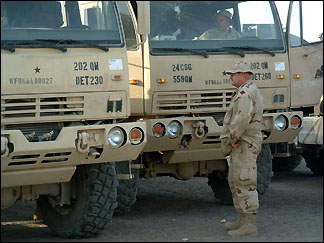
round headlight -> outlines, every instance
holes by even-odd
[[[141,129],[134,127],[136,128],[131,129],[130,134],[129,132],[129,137],[131,144],[136,145],[141,144],[139,143],[143,142],[143,133]]]
[[[153,127],[153,135],[158,138],[159,138],[165,135],[165,126],[161,123],[156,123]]]
[[[110,130],[108,134],[108,138],[107,139],[109,144],[113,147],[118,147],[122,145],[124,141],[124,134],[121,130],[120,128],[114,128]]]
[[[295,129],[300,128],[302,124],[302,121],[300,117],[296,115],[292,117],[290,123],[292,128]]]
[[[282,131],[286,129],[287,127],[287,120],[283,115],[279,115],[275,120],[274,122],[274,126],[276,130]]]
[[[179,136],[181,131],[181,125],[180,123],[176,121],[171,121],[173,122],[170,122],[167,128],[167,132],[171,138],[175,138]]]

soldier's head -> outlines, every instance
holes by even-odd
[[[251,75],[253,75],[253,71],[251,70],[250,66],[247,62],[243,61],[239,61],[235,63],[234,63],[231,68],[230,70],[226,71],[225,70],[226,74],[230,75],[230,79],[232,80],[232,85],[238,88],[251,78]]]
[[[216,28],[220,31],[226,31],[229,27],[231,25],[232,15],[229,11],[225,10],[221,10],[217,12],[215,17],[216,19]]]

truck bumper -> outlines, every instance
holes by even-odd
[[[29,142],[20,130],[1,130],[1,187],[5,187],[37,184],[61,182],[69,181],[75,170],[77,165],[109,162],[128,161],[135,160],[142,151],[147,141],[146,136],[146,128],[144,122],[134,122],[130,123],[123,123],[103,125],[63,127],[55,141]],[[117,126],[124,134],[124,142],[119,148],[114,148],[108,143],[107,138],[109,131]],[[131,130],[135,127],[141,129],[143,137],[140,143],[135,145],[131,143],[129,136]]]
[[[209,116],[210,117],[184,117],[166,118],[145,120],[148,140],[143,152],[150,152],[177,151],[177,154],[185,154],[186,160],[182,162],[197,161],[197,152],[200,151],[199,160],[211,160],[211,154],[215,155],[215,159],[221,159],[225,158],[221,151],[221,144],[220,137],[223,127],[213,117]],[[292,128],[291,124],[288,122],[286,130],[280,131],[276,130],[274,126],[274,121],[278,115],[283,115],[290,121],[292,117],[298,115],[302,121],[302,112],[283,112],[279,113],[268,113],[263,115],[263,121],[262,130],[264,134],[263,143],[292,142],[301,130],[302,126],[296,128]],[[175,138],[171,138],[166,131],[164,135],[160,137],[154,136],[153,130],[154,124],[162,124],[167,131],[168,124],[173,121],[177,121],[181,126],[181,131],[179,136]],[[196,131],[200,128],[200,132]]]

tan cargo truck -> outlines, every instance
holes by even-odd
[[[19,200],[36,200],[45,224],[58,235],[65,237],[87,237],[95,235],[110,222],[118,201],[117,191],[118,179],[131,179],[131,161],[136,160],[146,144],[146,126],[144,122],[126,121],[130,114],[130,101],[128,64],[124,34],[117,5],[114,1],[88,1],[84,2],[70,1],[1,1],[1,208],[7,208]],[[122,172],[118,171],[120,163]]]
[[[141,161],[144,168],[140,170],[139,178],[153,178],[157,176],[171,176],[181,180],[186,180],[196,176],[208,176],[208,182],[217,198],[224,203],[233,203],[227,182],[227,160],[222,153],[219,139],[222,129],[224,115],[230,103],[232,94],[235,89],[225,72],[238,60],[247,60],[255,73],[252,78],[264,95],[263,148],[258,158],[258,193],[263,194],[268,187],[272,176],[272,157],[276,155],[271,153],[270,144],[288,143],[293,141],[301,130],[303,112],[290,110],[293,95],[291,86],[292,74],[289,67],[289,56],[276,7],[273,2],[225,1],[153,1],[149,2],[137,1],[119,1],[118,4],[125,32],[130,73],[131,117],[136,120],[141,119],[146,122],[148,139]],[[216,27],[215,13],[220,10],[228,10],[232,16],[231,27],[239,33],[240,39],[202,39],[201,35],[208,30]],[[135,193],[136,187],[131,188]],[[135,34],[138,28],[139,34]]]
[[[284,170],[288,171],[294,169],[298,164],[302,157],[305,159],[307,167],[309,167],[315,175],[323,175],[323,78],[323,1],[316,2],[310,1],[291,1],[287,17],[286,32],[286,41],[288,49],[289,62],[289,66],[291,74],[291,109],[297,111],[302,111],[304,116],[303,123],[303,128],[294,143],[289,144],[292,156],[289,157],[277,158],[273,161],[274,170]],[[316,21],[313,20],[316,15]]]

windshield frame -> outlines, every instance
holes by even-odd
[[[80,28],[78,29],[63,29],[33,28],[19,28],[5,29],[1,28],[1,45],[6,47],[23,48],[47,48],[48,46],[40,44],[38,40],[57,40],[57,42],[51,44],[64,48],[89,48],[89,45],[96,45],[100,47],[112,48],[113,47],[125,47],[125,42],[124,31],[122,25],[118,8],[115,1],[90,1],[94,3],[97,2],[101,2],[102,6],[105,4],[112,4],[112,9],[114,13],[117,26],[116,26],[116,31],[109,30],[93,29],[88,29],[84,30]],[[110,32],[114,33],[116,37],[115,39],[111,38],[109,40],[109,35],[106,34]],[[75,39],[75,35],[82,33],[84,38]],[[18,39],[17,36],[30,36],[33,38],[22,38],[24,37]],[[60,31],[61,35],[55,33],[56,31]],[[108,13],[103,13],[104,17]],[[53,38],[53,36],[58,37],[60,38]],[[6,39],[2,38],[5,36],[7,37]],[[94,35],[97,38],[93,38]],[[80,31],[84,31],[83,33]]]
[[[193,54],[189,52],[185,52],[173,51],[169,49],[176,48],[181,48],[196,51],[206,51],[210,55],[217,55],[232,54],[226,50],[224,51],[208,52],[209,49],[218,49],[235,47],[248,46],[259,48],[260,50],[253,49],[249,50],[243,50],[243,53],[250,54],[265,53],[262,49],[268,50],[275,53],[283,53],[287,52],[287,48],[283,31],[281,27],[281,23],[276,6],[272,1],[269,1],[269,5],[271,12],[276,32],[277,39],[262,39],[262,41],[250,41],[250,43],[245,43],[239,40],[240,39],[234,40],[192,40],[155,40],[149,35],[149,42],[150,54],[153,56],[166,56],[189,55]],[[211,48],[216,42],[217,42],[217,47]],[[267,46],[274,47],[269,49],[268,49]],[[241,1],[235,1],[237,4]],[[160,50],[164,48],[167,50]],[[238,7],[236,6],[236,12]]]

